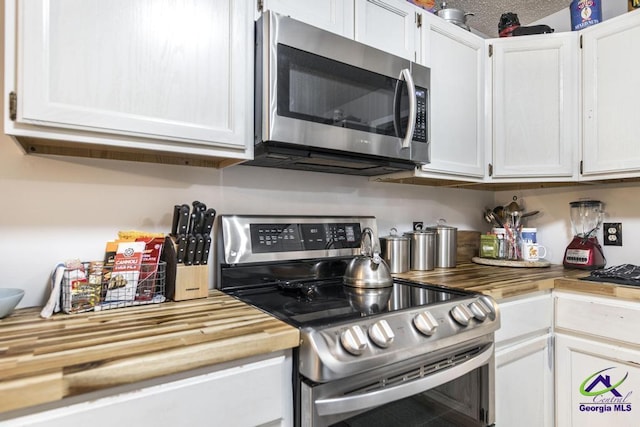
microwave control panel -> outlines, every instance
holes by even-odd
[[[413,138],[414,141],[427,143],[427,135],[428,97],[428,93],[427,89],[421,88],[416,86],[416,90],[415,92],[417,104],[416,121],[414,133]]]

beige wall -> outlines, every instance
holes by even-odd
[[[484,226],[481,214],[482,209],[493,204],[493,193],[468,190],[445,189],[369,182],[368,178],[238,166],[222,170],[116,161],[23,155],[12,138],[2,135],[0,139],[0,193],[3,199],[0,214],[0,286],[25,288],[27,292],[20,306],[40,306],[46,298],[49,274],[57,263],[72,258],[87,260],[102,258],[105,242],[115,237],[118,230],[135,229],[163,232],[170,231],[172,205],[200,200],[221,213],[353,215],[376,215],[381,236],[386,235],[391,227],[409,231],[413,220],[434,224],[440,217],[462,229],[478,229]]]

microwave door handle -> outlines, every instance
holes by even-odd
[[[492,343],[484,348],[482,352],[468,360],[452,367],[444,369],[409,382],[367,393],[343,397],[319,399],[315,400],[315,406],[319,415],[324,416],[366,410],[391,402],[418,394],[453,380],[470,372],[488,363],[494,355],[494,344]]]
[[[409,69],[403,69],[400,74],[399,80],[403,80],[407,83],[409,99],[409,116],[406,134],[402,142],[401,148],[405,149],[410,147],[411,142],[413,138],[416,123],[417,105],[415,85],[411,73]],[[396,110],[396,115],[399,116],[400,112]]]

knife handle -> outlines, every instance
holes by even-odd
[[[178,226],[180,218],[181,206],[182,205],[175,205],[174,208],[172,220],[171,233],[174,236],[178,234]]]
[[[186,265],[192,265],[194,260],[195,254],[196,245],[197,241],[195,236],[191,235],[188,238],[188,242],[185,256],[184,263]]]
[[[200,234],[196,234],[196,242],[195,253],[193,263],[194,265],[198,265],[201,264],[204,246],[205,241],[204,237]]]
[[[201,233],[204,235],[210,235],[212,230],[216,214],[216,213],[215,209],[211,208],[210,208],[205,212],[204,213],[204,221]]]
[[[211,245],[212,241],[212,237],[208,235],[205,238],[204,245],[202,253],[201,264],[205,265],[208,263],[208,259]]]
[[[184,261],[186,253],[187,245],[187,240],[185,235],[179,235],[177,239],[178,246],[177,247],[176,261],[177,263],[181,263]]]
[[[196,212],[192,212],[190,215],[190,219],[189,221],[187,234],[189,235],[193,235],[195,232],[195,225],[197,218],[197,214]]]
[[[178,228],[177,233],[181,235],[186,235],[189,221],[190,211],[190,207],[186,204],[182,204],[180,210],[180,216],[178,224]]]

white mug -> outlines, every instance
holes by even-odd
[[[537,261],[541,258],[544,258],[546,255],[546,247],[540,245],[536,243],[528,242],[523,242],[522,247],[522,259],[525,261]]]

